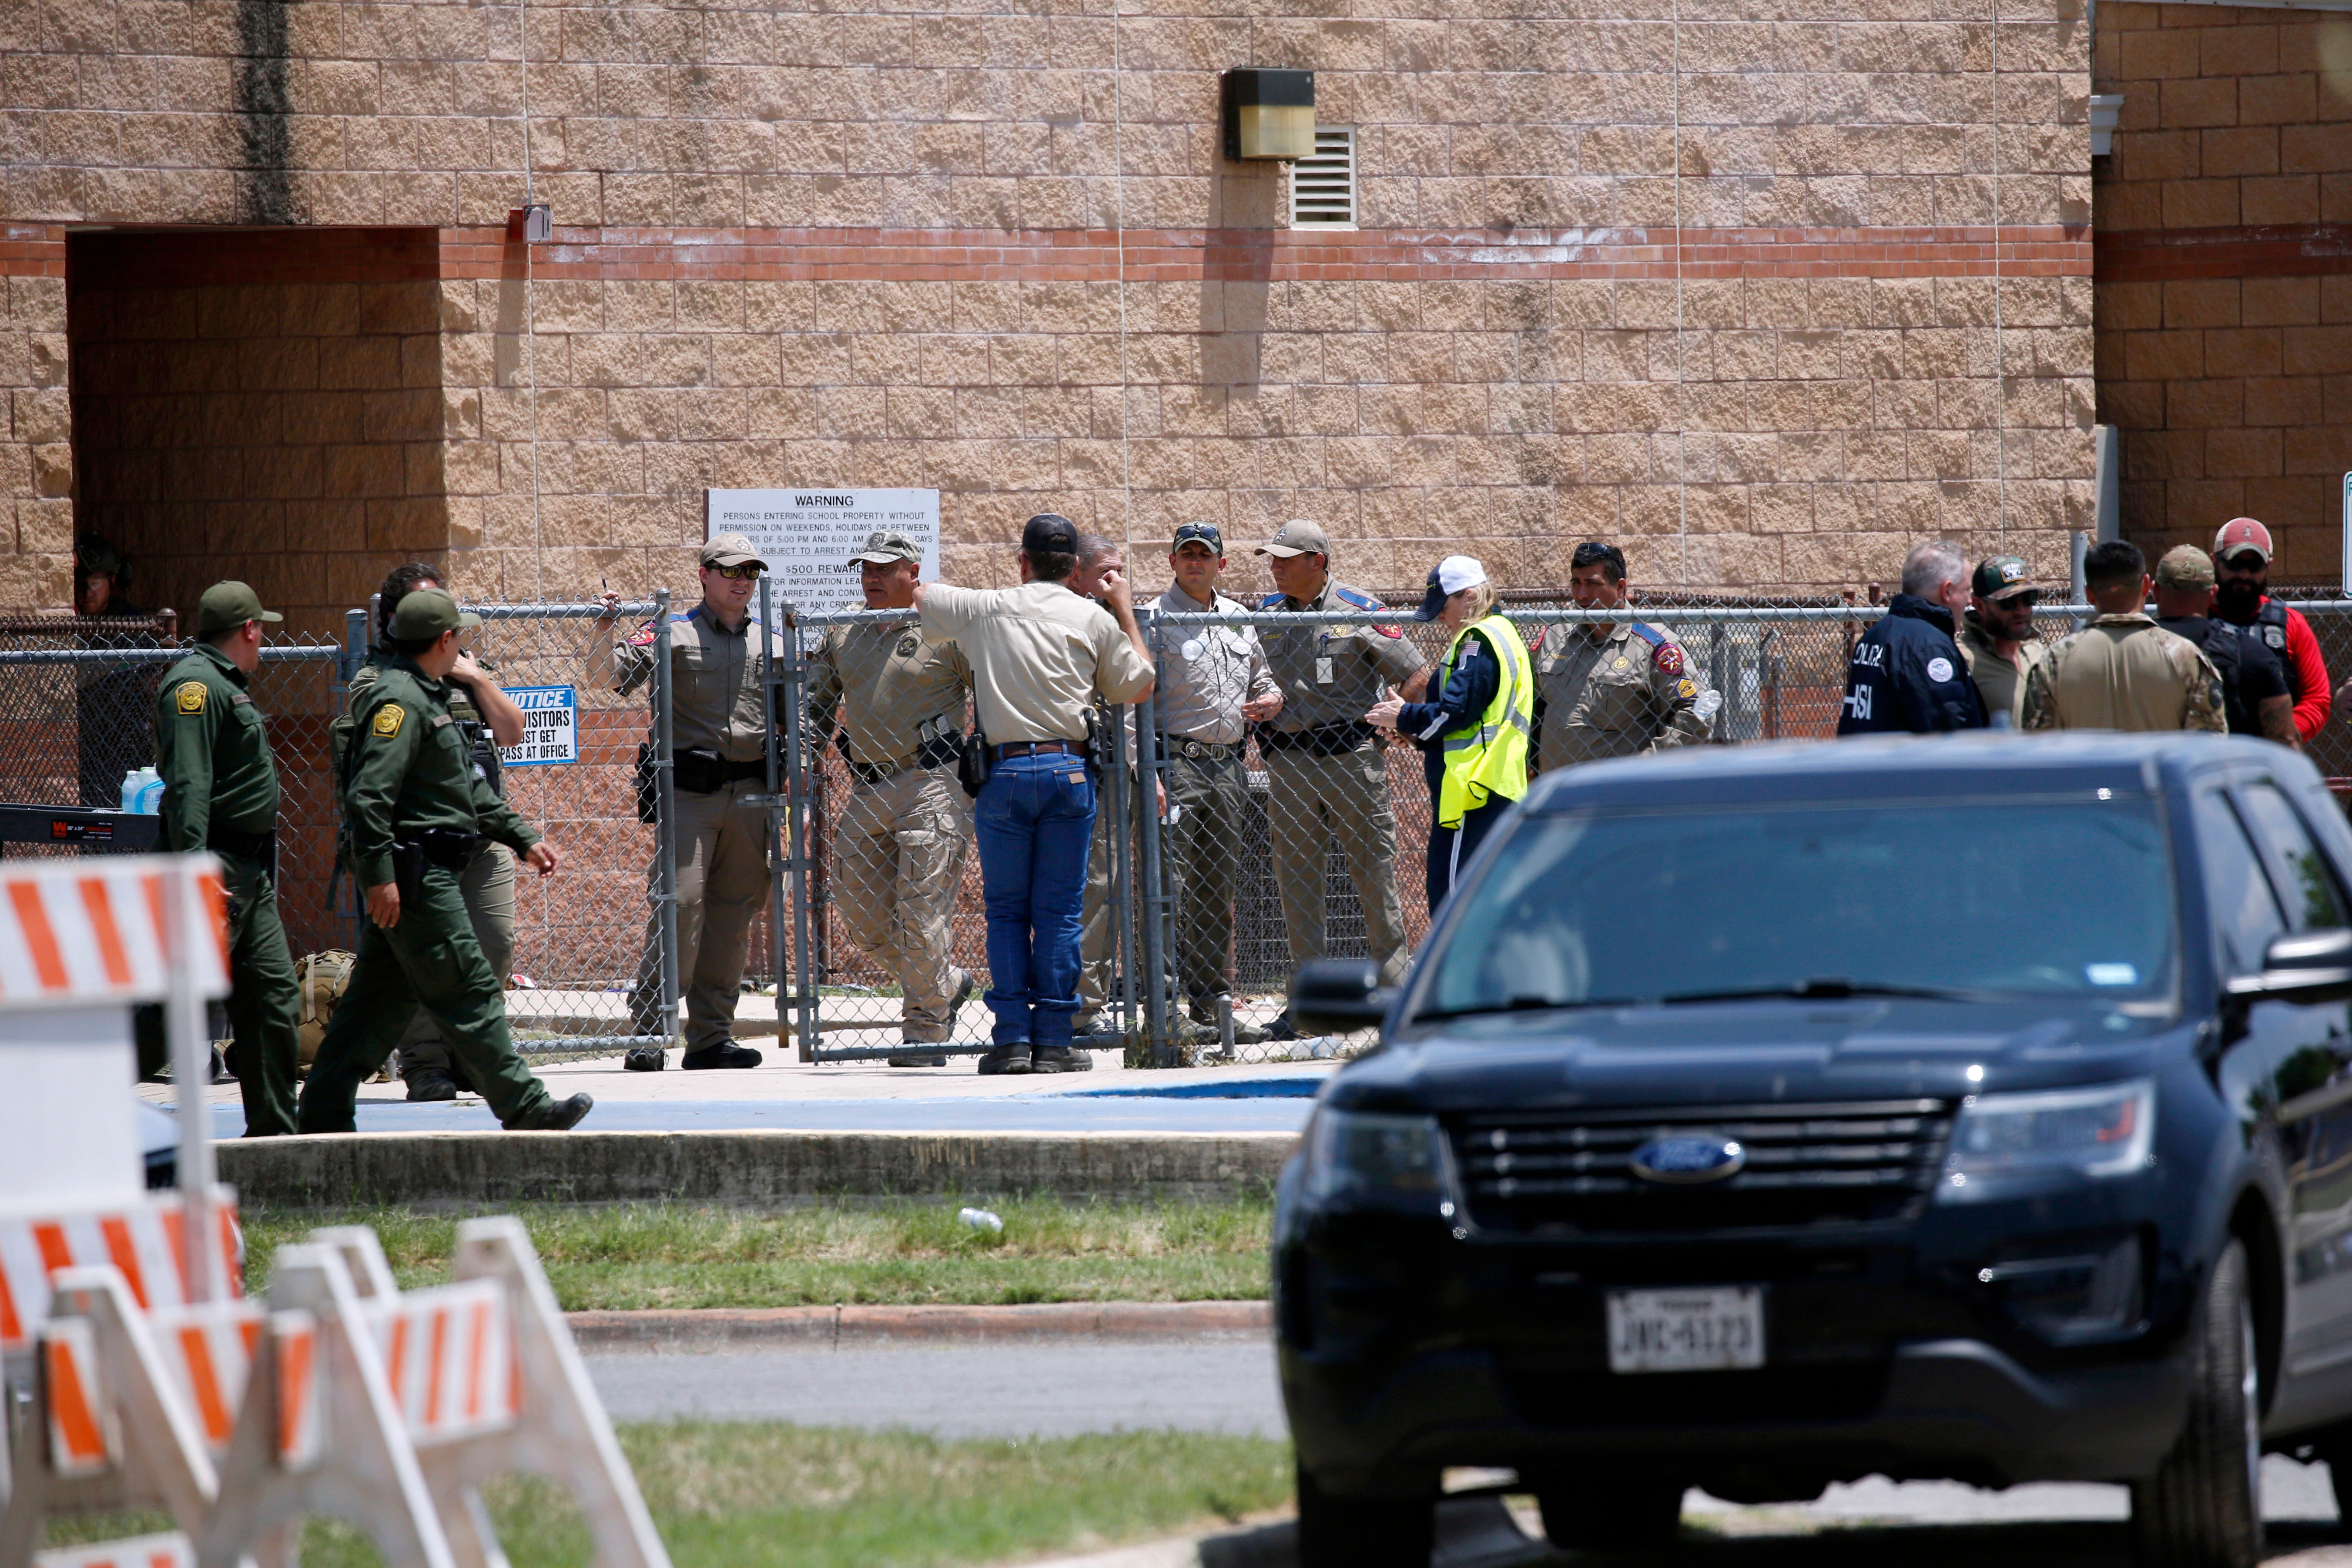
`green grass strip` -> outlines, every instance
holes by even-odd
[[[526,1222],[562,1305],[572,1310],[854,1304],[1009,1304],[1058,1301],[1258,1300],[1266,1297],[1271,1200],[1261,1194],[1221,1203],[1068,1204],[1050,1197],[989,1201],[1006,1226],[1002,1236],[966,1229],[956,1215],[968,1200],[955,1197],[820,1203],[771,1212],[666,1205],[604,1207],[503,1205]],[[325,1223],[360,1223],[374,1226],[403,1289],[445,1282],[454,1243],[456,1215],[422,1215],[389,1208],[334,1215],[247,1213],[248,1289],[266,1290],[274,1250]]]
[[[1292,1487],[1290,1447],[1281,1440],[1161,1431],[1029,1440],[944,1440],[907,1433],[799,1427],[762,1423],[683,1422],[623,1425],[619,1436],[677,1568],[947,1568],[1085,1552],[1234,1521],[1288,1503]],[[587,1536],[570,1495],[546,1481],[501,1477],[485,1488],[494,1521],[515,1568],[583,1568],[590,1561]],[[351,1526],[316,1520],[306,1528],[299,1555],[305,1568],[375,1568],[382,1559]],[[51,1528],[49,1544],[110,1539],[164,1525],[152,1517],[79,1518]]]

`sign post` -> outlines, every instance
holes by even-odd
[[[875,531],[892,530],[906,533],[922,548],[921,579],[928,582],[939,578],[940,501],[938,489],[855,489],[821,487],[707,491],[707,538],[730,533],[745,535],[769,564],[780,609],[816,613],[864,609],[857,574],[844,565]]]

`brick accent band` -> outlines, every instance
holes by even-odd
[[[561,230],[531,258],[531,275],[547,279],[657,279],[939,281],[1420,281],[1928,278],[2091,276],[2094,247],[2087,225],[1968,227],[1737,228],[1421,231],[1129,230],[1053,231],[616,227]],[[435,278],[513,279],[525,275],[524,247],[501,227],[289,229],[271,266],[257,273],[250,238],[208,245],[205,230],[171,231],[110,282],[155,286],[273,281],[393,281]],[[0,229],[0,275],[63,276],[68,230],[58,226],[11,225]]]
[[[2095,240],[2095,277],[2100,281],[2159,281],[2209,279],[2322,276],[2352,273],[2352,225],[2305,225],[2127,231],[2099,234]]]

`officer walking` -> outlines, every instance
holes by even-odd
[[[1896,732],[1930,733],[1986,727],[1989,721],[1981,695],[1967,670],[1954,638],[1958,616],[1966,604],[1965,561],[1958,545],[1937,540],[1915,546],[1905,560],[1901,591],[1893,596],[1884,616],[1864,633],[1853,648],[1837,735]]]
[[[1533,640],[1540,731],[1538,772],[1583,762],[1708,742],[1721,696],[1703,684],[1683,645],[1665,629],[1631,619],[1612,623],[1559,623],[1538,628]],[[1590,540],[1578,545],[1570,559],[1570,595],[1580,609],[1616,609],[1629,600],[1625,558],[1618,546]]]
[[[1368,618],[1383,608],[1375,597],[1330,578],[1328,536],[1312,521],[1286,521],[1256,553],[1266,557],[1277,591],[1260,602],[1264,611],[1363,613],[1364,622],[1266,629],[1259,639],[1285,701],[1280,714],[1259,729],[1258,741],[1266,769],[1274,868],[1294,963],[1327,956],[1325,881],[1328,843],[1338,839],[1364,911],[1370,947],[1386,984],[1401,981],[1407,954],[1403,921],[1394,876],[1395,830],[1387,766],[1365,713],[1394,687],[1405,701],[1418,700],[1429,677],[1421,658],[1395,627]],[[1297,1037],[1286,1008],[1268,1032],[1276,1040]]]
[[[2029,563],[2015,556],[1998,556],[1980,561],[1971,577],[1969,605],[1962,616],[1955,641],[1991,724],[2017,726],[2024,676],[2044,651],[2032,631],[2032,612],[2040,599],[2040,589],[2031,579]]]
[[[462,734],[447,709],[448,678],[459,657],[458,632],[479,618],[460,612],[446,589],[413,591],[400,601],[388,628],[393,656],[382,665],[341,773],[349,858],[364,890],[367,910],[354,965],[301,1094],[299,1128],[305,1132],[352,1131],[357,1087],[379,1068],[420,1005],[434,1017],[467,1077],[506,1129],[566,1131],[586,1115],[593,1101],[584,1093],[557,1103],[520,1060],[512,1045],[500,984],[486,962],[460,894],[460,880],[485,835],[512,847],[542,877],[556,870],[558,854],[478,776]]]
[[[2262,736],[2296,750],[2302,743],[2294,723],[2294,702],[2281,660],[2262,639],[2243,637],[2237,629],[2210,616],[2217,579],[2210,558],[2200,549],[2186,544],[2174,547],[2159,560],[2154,575],[2158,626],[2195,643],[2211,662],[2221,681],[2225,718],[2231,733]]]
[[[2232,519],[2218,531],[2212,551],[2218,579],[2213,615],[2236,627],[2244,639],[2262,642],[2280,658],[2294,701],[2294,721],[2301,738],[2307,742],[2326,725],[2333,704],[2333,687],[2317,640],[2307,618],[2299,611],[2268,596],[2268,575],[2274,553],[2272,534],[2263,523],[2248,516]]]
[[[980,591],[929,583],[913,589],[926,630],[958,642],[971,665],[988,773],[976,799],[975,824],[987,912],[993,1047],[978,1063],[982,1074],[1086,1070],[1092,1061],[1071,1046],[1071,1026],[1078,1004],[1081,913],[1097,794],[1086,755],[1088,712],[1096,697],[1115,704],[1137,700],[1151,689],[1153,676],[1124,577],[1108,573],[1101,586],[1108,609],[1070,592],[1066,584],[1076,564],[1077,530],[1066,517],[1049,513],[1032,517],[1023,529],[1019,588]]]
[[[952,963],[952,912],[971,829],[971,806],[956,778],[972,674],[961,648],[913,624],[898,622],[833,626],[812,658],[808,714],[818,744],[840,716],[836,741],[852,774],[852,795],[836,820],[835,898],[849,936],[899,982],[903,994],[902,1043],[909,1047],[949,1042],[959,1010],[976,987],[976,978]],[[859,571],[866,608],[913,610],[922,548],[904,531],[873,531],[849,564]],[[896,1067],[944,1067],[944,1054],[910,1049],[887,1060]]]
[[[503,774],[498,747],[520,744],[527,724],[521,710],[495,682],[495,670],[462,649],[447,680],[446,707],[462,735],[471,766],[494,793],[503,798]],[[512,856],[506,847],[484,836],[473,858],[460,874],[460,893],[476,938],[503,994],[512,967],[516,921],[516,873]],[[396,657],[390,644],[391,617],[405,595],[423,587],[446,587],[438,570],[413,561],[393,570],[377,593],[378,642],[351,679],[345,714],[331,732],[337,763],[355,735],[360,715],[373,708],[371,698],[383,668]],[[449,1101],[460,1091],[448,1046],[427,1010],[419,1006],[397,1043],[397,1068],[411,1102]]]
[[[1156,709],[1168,801],[1163,838],[1179,923],[1178,973],[1192,1024],[1203,1032],[1222,1030],[1221,1009],[1230,1012],[1232,953],[1240,854],[1248,805],[1244,753],[1250,723],[1274,720],[1285,700],[1252,626],[1170,626],[1156,637],[1161,679]],[[1227,563],[1221,530],[1207,521],[1192,521],[1177,528],[1170,558],[1175,581],[1155,604],[1160,614],[1244,615],[1245,606],[1216,591]],[[1234,1042],[1254,1045],[1268,1038],[1265,1028],[1235,1020]]]
[[[768,815],[757,799],[766,784],[766,708],[750,603],[766,564],[741,535],[719,535],[699,550],[702,602],[675,620],[671,629],[675,874],[678,969],[686,1003],[684,1068],[756,1068],[762,1054],[732,1041],[733,1023],[751,927],[768,900],[771,880]],[[616,671],[615,689],[627,696],[651,678],[656,628],[649,623],[615,648],[612,609],[619,596],[609,593],[588,654],[591,671],[602,668],[608,651]],[[635,1034],[657,1033],[661,1013],[658,909],[648,916],[645,952],[629,1003]],[[661,1047],[636,1047],[624,1063],[629,1070],[661,1070],[667,1060]]]
[[[281,622],[243,582],[226,581],[205,589],[196,612],[197,646],[165,672],[155,704],[156,765],[164,785],[161,812],[162,847],[173,852],[213,851],[224,867],[231,991],[226,1005],[234,1036],[228,1061],[240,1084],[247,1137],[278,1135],[295,1131],[299,1003],[295,973],[277,905],[277,824],[281,792],[263,715],[247,693],[248,680],[259,666],[265,625]]]
[[[2094,545],[2084,556],[2084,577],[2089,599],[2101,612],[2086,628],[2062,638],[2027,675],[2021,710],[2021,727],[2027,730],[2094,729],[2134,732],[2200,730],[2223,734],[2227,728],[2221,679],[2212,664],[2193,642],[2160,627],[2143,612],[2150,586],[2144,556],[2135,544],[2118,539]]]

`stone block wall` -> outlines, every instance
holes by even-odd
[[[2096,357],[2101,418],[2124,431],[2123,524],[2127,534],[2153,552],[2184,541],[2209,547],[2216,527],[2234,515],[2255,515],[2271,525],[2281,551],[2274,574],[2284,580],[2335,579],[2341,564],[2341,481],[2352,458],[2352,234],[2337,227],[2352,218],[2352,21],[2339,13],[2117,3],[2099,9],[2095,72],[2097,90],[2124,95],[2112,155],[2097,162]]]
[[[1889,582],[1912,539],[1948,531],[2063,573],[2066,530],[2089,524],[2091,319],[2085,26],[2081,0],[1993,0],[1966,16],[1915,0],[1874,0],[1838,12],[1628,0],[1403,0],[1346,16],[1282,13],[1256,0],[1170,0],[1138,15],[1093,0],[1028,9],[979,0],[921,15],[797,2],[670,7],[167,0],[61,0],[0,13],[0,124],[25,153],[0,170],[0,218],[57,237],[77,223],[432,232],[440,466],[414,493],[333,499],[458,552],[461,582],[518,597],[684,582],[707,485],[937,485],[958,575],[1001,580],[1020,516],[1050,506],[1149,551],[1181,519],[1214,518],[1242,544],[1294,514],[1318,518],[1345,542],[1342,574],[1376,586],[1416,582],[1435,553],[1474,548],[1510,580],[1558,582],[1575,537],[1621,537],[1647,583],[1758,590]],[[1321,120],[1358,129],[1360,230],[1286,232],[1281,174],[1220,161],[1215,73],[1236,64],[1316,68]],[[529,163],[557,237],[528,254],[504,230]],[[55,540],[19,525],[26,593],[59,577]],[[28,464],[0,481],[19,510],[42,500]],[[205,560],[263,543],[259,528],[207,541]],[[37,392],[36,373],[0,363],[0,384]],[[299,569],[327,582],[339,568],[312,546]]]

